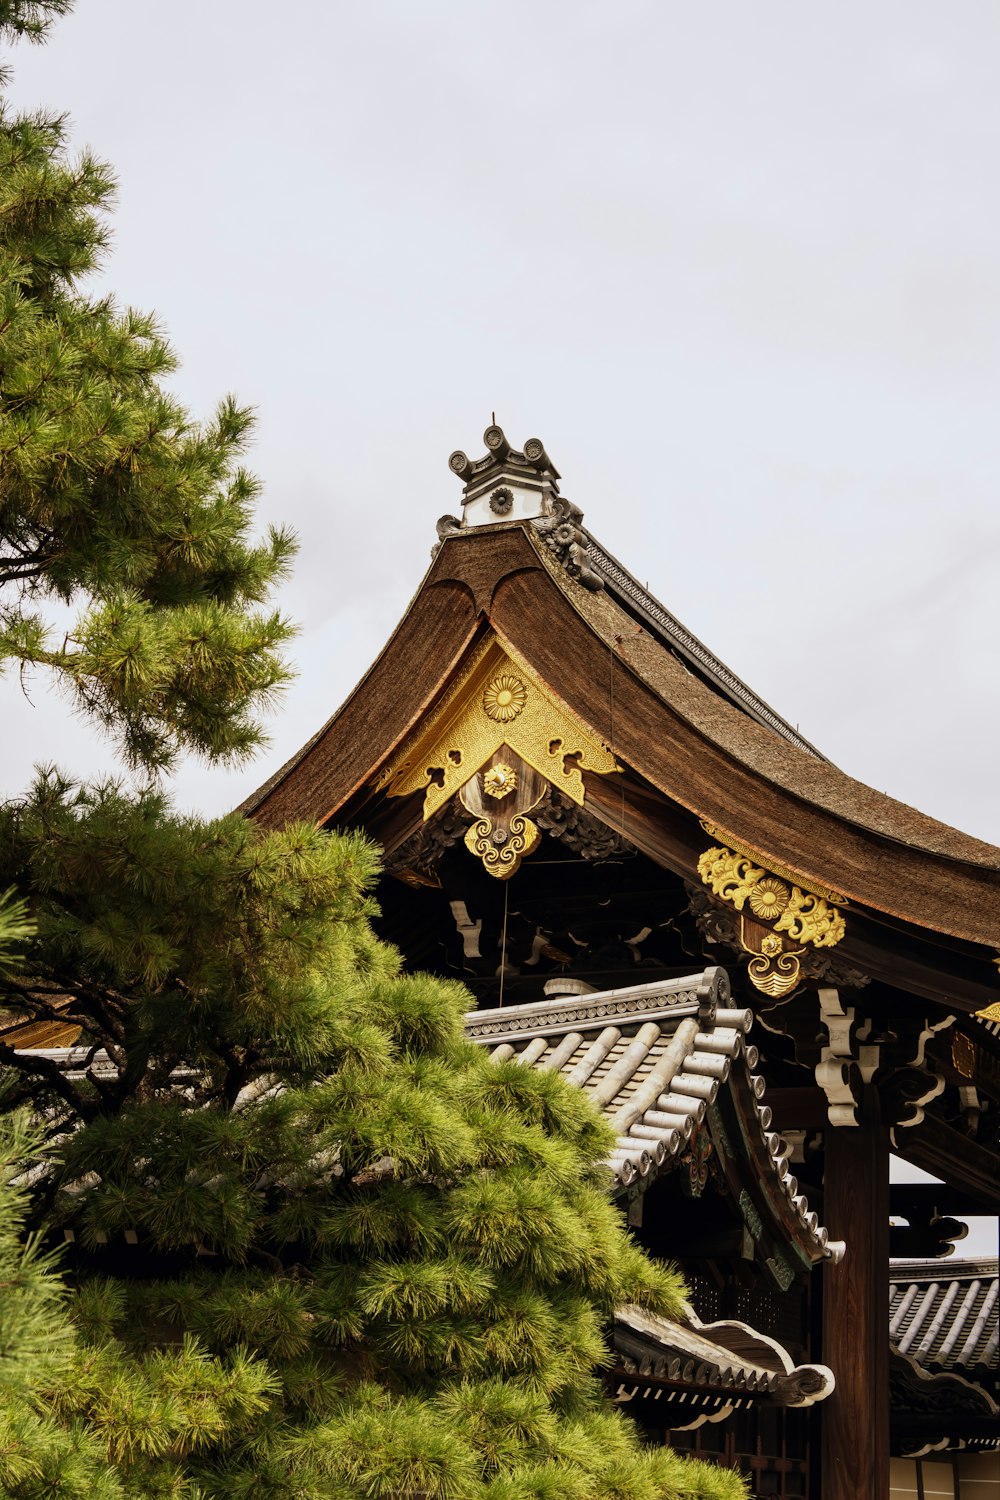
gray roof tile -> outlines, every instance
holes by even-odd
[[[468,1013],[465,1025],[469,1038],[488,1048],[496,1062],[513,1059],[538,1069],[554,1069],[589,1095],[615,1128],[618,1138],[608,1160],[617,1192],[644,1188],[659,1173],[676,1165],[689,1138],[736,1069],[742,1070],[747,1091],[755,1099],[757,1125],[775,1178],[793,1210],[815,1258],[839,1259],[844,1247],[829,1239],[789,1171],[785,1141],[769,1130],[770,1110],[762,1102],[764,1081],[754,1073],[758,1051],[745,1043],[753,1012],[731,1006],[728,976],[722,968],[709,968],[703,973],[621,989]]]
[[[995,1376],[998,1365],[998,1293],[1000,1286],[997,1260],[894,1264],[890,1271],[890,1340],[895,1347],[927,1370],[992,1371]]]

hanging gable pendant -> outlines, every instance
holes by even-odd
[[[582,771],[608,774],[620,769],[611,749],[534,677],[523,661],[498,636],[491,634],[474,654],[438,709],[418,728],[379,778],[378,786],[394,797],[424,791],[423,820],[427,821],[496,757],[495,771],[499,771],[504,747],[580,807],[586,799]],[[501,808],[507,799],[498,795],[503,783],[483,787],[484,796]]]
[[[474,775],[460,790],[459,797],[463,805],[476,818],[465,834],[464,843],[469,852],[481,860],[486,872],[500,879],[509,879],[517,870],[522,859],[533,852],[541,837],[539,826],[527,815],[542,801],[548,789],[546,779],[504,745],[493,757],[488,766]]]

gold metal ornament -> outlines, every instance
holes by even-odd
[[[959,1073],[968,1078],[975,1077],[975,1049],[968,1037],[961,1033],[957,1033],[952,1037],[951,1054],[952,1064]]]
[[[610,748],[543,684],[535,678],[504,640],[491,633],[472,655],[442,702],[414,731],[380,777],[377,785],[391,796],[404,796],[420,790],[424,792],[423,819],[428,820],[505,747],[578,805],[584,806],[584,770],[606,775],[620,769]]]
[[[522,859],[532,852],[541,837],[539,827],[528,817],[515,813],[506,828],[495,826],[490,818],[479,819],[467,830],[464,841],[468,850],[481,860],[488,873],[502,880],[509,879],[516,871]]]
[[[846,925],[843,915],[828,904],[825,898],[793,887],[788,907],[775,924],[776,930],[786,932],[793,941],[805,942],[817,947],[834,947],[844,936]]]
[[[725,834],[729,843],[706,850],[697,863],[702,882],[741,914],[740,939],[744,951],[750,955],[748,974],[755,987],[771,999],[779,999],[790,993],[801,980],[801,959],[806,944],[819,948],[836,946],[847,929],[841,908],[847,904],[844,898],[831,890],[813,891],[804,887],[784,868],[776,872],[757,864],[754,851]],[[722,836],[722,831],[709,824],[702,824],[715,837]],[[770,928],[761,938],[758,923]],[[748,911],[754,920],[748,924]]]
[[[762,939],[759,952],[748,963],[748,973],[755,987],[772,999],[780,999],[793,990],[800,981],[801,972],[800,955],[806,950],[802,949],[786,951],[781,938],[772,933]],[[744,942],[747,951],[751,951]]]
[[[1000,1002],[994,1002],[993,1004],[975,1013],[978,1019],[984,1020],[996,1023],[1000,1023]]]
[[[783,882],[773,877],[766,876],[750,889],[747,899],[754,914],[763,921],[771,921],[777,919],[787,907],[790,894],[788,886]]]
[[[501,762],[494,765],[483,774],[483,789],[485,794],[500,801],[515,791],[518,785],[518,779],[516,770],[508,764]]]
[[[506,724],[514,720],[523,710],[528,695],[524,683],[517,677],[503,674],[491,681],[484,690],[482,701],[484,710],[488,717],[498,722]]]
[[[698,872],[706,885],[741,912],[748,901],[755,916],[762,921],[771,921],[771,909],[778,915],[773,925],[777,932],[786,932],[793,941],[807,943],[817,947],[834,947],[843,937],[846,929],[843,915],[829,902],[829,896],[819,895],[794,884],[790,888],[764,868],[756,866],[748,856],[724,847],[714,847],[703,853],[698,862]],[[763,886],[762,896],[755,894]]]
[[[522,859],[531,854],[540,839],[540,829],[527,815],[537,807],[546,794],[547,784],[542,776],[516,755],[511,755],[509,761],[496,755],[489,766],[472,776],[459,791],[460,801],[475,820],[464,836],[466,848],[481,860],[487,872],[500,879],[508,879],[516,872]]]

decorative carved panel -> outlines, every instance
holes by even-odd
[[[742,950],[749,955],[748,974],[755,987],[773,1000],[789,995],[803,979],[802,959],[808,948],[819,949],[834,947],[844,936],[845,923],[841,908],[846,906],[845,898],[830,890],[806,887],[797,876],[779,867],[770,869],[758,863],[756,854],[729,834],[705,822],[703,826],[710,835],[725,840],[725,844],[707,849],[698,860],[698,871],[704,884],[719,898],[733,906],[740,915],[739,939]]]
[[[420,790],[424,793],[423,815],[426,822],[502,750],[513,752],[557,790],[581,807],[584,802],[583,770],[604,774],[620,770],[610,749],[529,672],[525,664],[496,636],[490,636],[474,655],[442,703],[415,732],[378,781],[390,796],[404,796]]]

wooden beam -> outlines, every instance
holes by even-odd
[[[773,1126],[777,1131],[802,1129],[809,1130],[828,1130],[829,1126],[827,1097],[820,1088],[812,1087],[785,1087],[767,1089],[765,1102],[771,1108]]]
[[[1000,1154],[985,1148],[966,1135],[928,1112],[921,1123],[913,1128],[896,1130],[894,1142],[896,1153],[907,1161],[940,1178],[950,1186],[963,1190],[978,1204],[980,1213],[1000,1213]]]
[[[888,1133],[881,1121],[878,1094],[873,1085],[865,1085],[859,1126],[829,1129],[826,1140],[824,1214],[832,1237],[845,1240],[847,1248],[842,1263],[823,1269],[823,1359],[834,1371],[837,1387],[822,1408],[822,1500],[889,1500],[888,1262],[889,1234]]]

